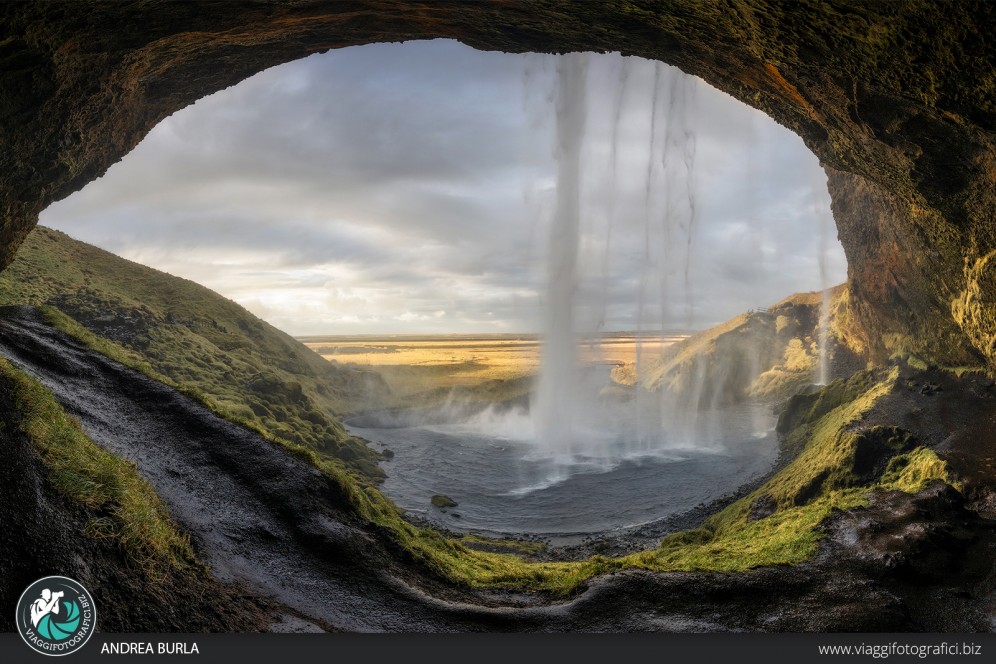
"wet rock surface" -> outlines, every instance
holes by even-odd
[[[45,467],[30,441],[16,429],[17,413],[6,386],[0,385],[0,419],[5,425],[0,436],[3,462],[0,466],[0,485],[8,498],[0,508],[0,605],[12,610],[0,612],[0,631],[14,631],[13,608],[24,589],[39,578],[51,575],[67,575],[79,581],[92,592],[98,607],[98,629],[102,631],[154,632],[249,631],[266,629],[277,606],[241,584],[222,584],[200,570],[187,570],[153,578],[124,554],[114,541],[89,538],[83,534],[90,520],[100,515],[64,497],[50,484]]]
[[[966,509],[965,498],[949,486],[938,484],[915,495],[898,492],[876,494],[867,508],[852,510],[831,518],[826,525],[829,541],[822,559],[838,567],[879,579],[881,588],[902,600],[902,609],[910,622],[938,631],[993,631],[996,614],[993,610],[996,593],[996,523]]]
[[[3,323],[4,354],[50,388],[66,409],[79,418],[89,436],[97,443],[135,464],[164,500],[175,518],[188,530],[213,573],[224,582],[241,582],[287,605],[323,628],[417,631],[447,624],[444,617],[427,618],[417,594],[378,576],[385,567],[386,553],[346,510],[347,503],[338,486],[321,473],[249,431],[222,420],[203,407],[164,386],[86,350],[48,327],[32,310],[21,309],[24,315]]]
[[[938,456],[946,461],[954,474],[962,481],[964,492],[972,508],[989,518],[996,518],[996,384],[986,373],[969,372],[960,377],[949,371],[935,370],[916,370],[904,366],[899,389],[895,390],[880,401],[864,423],[869,426],[893,426],[909,432],[937,452]]]
[[[351,515],[337,487],[312,468],[250,432],[222,420],[182,395],[89,351],[47,326],[35,310],[23,307],[0,310],[0,353],[45,383],[67,410],[76,415],[95,442],[134,462],[159,493],[220,581],[248,586],[270,610],[265,622],[275,630],[442,631],[726,631],[730,630],[819,631],[971,631],[992,629],[994,524],[969,509],[964,496],[940,485],[915,496],[889,493],[876,496],[868,508],[841,513],[826,523],[827,537],[815,560],[795,567],[764,568],[740,574],[623,572],[595,579],[577,596],[565,599],[510,592],[476,593],[448,586],[419,570],[377,533]],[[25,570],[36,559],[30,542],[45,541],[52,527],[49,517],[19,523],[11,501],[0,509],[4,536],[11,539],[14,526],[24,531],[3,547],[4,570]],[[88,580],[87,568],[104,567],[92,544],[78,535],[78,521],[56,527],[83,543],[52,560]],[[260,609],[213,624],[219,629],[258,629]],[[122,630],[156,623],[131,622],[122,616],[104,623],[105,630]],[[10,595],[19,576],[5,574],[3,592]],[[36,462],[26,476],[43,483],[44,472]],[[95,578],[97,587],[116,588],[115,581]]]

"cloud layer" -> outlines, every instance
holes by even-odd
[[[545,276],[545,247],[555,188],[553,84],[557,56],[481,53],[453,41],[357,46],[276,67],[180,111],[158,125],[136,149],[98,181],[42,213],[41,222],[130,259],[197,281],[235,300],[282,329],[295,334],[537,331]],[[801,140],[760,113],[699,82],[689,85],[690,99],[660,96],[658,137],[681,116],[696,148],[691,188],[697,215],[690,242],[665,239],[668,204],[662,164],[655,164],[649,216],[646,206],[654,64],[628,58],[626,85],[619,85],[624,59],[616,55],[591,56],[585,145],[582,262],[591,277],[580,283],[585,315],[612,331],[660,324],[662,307],[665,324],[704,326],[802,290],[843,282],[847,267],[833,227],[823,171]],[[818,268],[823,246],[826,278]]]

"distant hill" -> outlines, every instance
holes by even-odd
[[[821,292],[795,294],[765,309],[745,313],[666,348],[660,356],[647,363],[639,376],[633,363],[618,367],[612,374],[615,382],[673,394],[697,407],[703,404],[722,405],[740,402],[749,397],[775,401],[786,398],[802,387],[816,381],[818,372]],[[826,321],[830,378],[843,377],[861,368],[864,364],[840,341],[836,323],[844,285],[830,289],[830,306]]]
[[[12,264],[0,274],[0,304],[50,305],[71,317],[92,332],[137,354],[155,370],[189,390],[199,390],[227,411],[259,425],[277,437],[339,459],[368,479],[380,479],[379,454],[346,433],[338,418],[355,411],[364,402],[384,396],[387,389],[382,379],[372,372],[335,367],[285,333],[264,322],[239,305],[194,282],[137,264],[48,228],[38,227],[25,240]]]

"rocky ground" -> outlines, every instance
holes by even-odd
[[[973,631],[994,629],[996,534],[994,522],[970,508],[989,503],[982,488],[964,495],[939,484],[915,496],[896,492],[877,495],[868,507],[837,514],[826,523],[827,536],[817,558],[803,565],[759,569],[742,574],[624,572],[596,579],[574,597],[560,599],[536,594],[466,591],[428,577],[352,514],[337,487],[313,468],[252,433],[219,418],[186,397],[90,351],[46,325],[33,308],[7,308],[0,319],[0,353],[44,383],[81,422],[93,441],[132,461],[157,490],[211,569],[211,577],[177,578],[160,587],[141,577],[111,546],[79,535],[86,516],[46,486],[45,471],[26,441],[7,435],[4,485],[20,498],[0,506],[4,597],[12,597],[32,578],[53,572],[72,573],[93,586],[101,606],[115,607],[101,613],[102,630],[173,631],[282,629],[380,631],[716,631],[720,630],[829,631]],[[948,425],[958,428],[961,415],[976,423],[983,405],[991,416],[987,383],[980,378],[957,384],[935,377],[929,396],[914,386],[895,397],[897,412],[907,412],[909,399],[952,414]],[[972,468],[971,445],[960,446],[948,436],[949,456]],[[944,409],[945,400],[962,403],[956,394],[979,389],[978,403]],[[945,434],[937,419],[926,412],[932,436]]]

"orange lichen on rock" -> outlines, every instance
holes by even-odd
[[[765,63],[763,69],[766,75],[763,82],[775,91],[782,94],[795,101],[801,108],[805,110],[808,116],[814,120],[818,119],[818,114],[813,106],[806,100],[795,86],[786,80],[776,67],[770,63]]]

